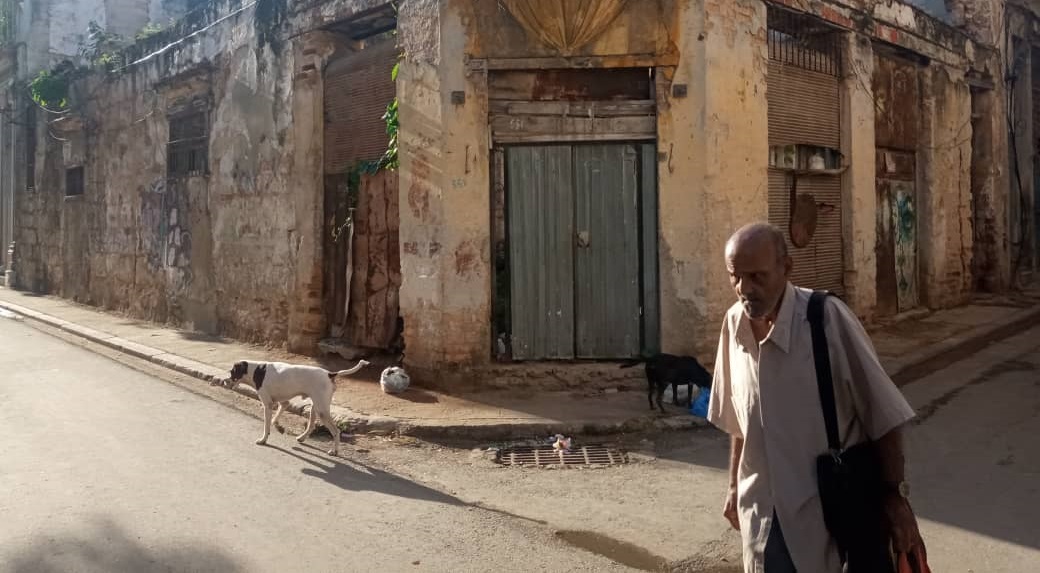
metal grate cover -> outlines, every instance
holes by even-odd
[[[536,447],[526,446],[507,448],[498,451],[495,462],[509,466],[552,466],[556,465],[571,466],[611,465],[624,464],[628,462],[627,456],[616,447],[596,444],[572,448],[567,454],[550,446],[542,446]]]

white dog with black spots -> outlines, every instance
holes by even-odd
[[[311,399],[310,415],[306,430],[295,439],[302,444],[313,431],[316,418],[320,417],[321,421],[333,436],[334,447],[328,451],[329,455],[338,456],[340,441],[340,432],[331,415],[331,404],[337,376],[354,374],[369,364],[366,360],[362,360],[350,369],[332,372],[319,367],[275,362],[238,361],[232,368],[228,379],[216,383],[231,389],[241,382],[254,387],[263,406],[264,414],[264,426],[262,435],[256,442],[259,446],[267,443],[272,423],[277,424],[278,419],[290,400],[297,396]],[[276,404],[277,410],[271,413]]]

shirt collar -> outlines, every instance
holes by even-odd
[[[780,308],[772,328],[762,343],[771,342],[786,354],[789,350],[797,296],[793,286],[789,281],[785,288]],[[749,318],[741,309],[739,322],[737,327],[738,343],[745,348],[750,348],[755,341]]]
[[[781,306],[773,326],[766,340],[771,341],[775,344],[786,354],[789,350],[794,313],[796,303],[796,295],[795,290],[792,284],[788,282],[785,289]]]

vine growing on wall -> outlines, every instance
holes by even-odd
[[[62,110],[67,107],[68,87],[68,80],[63,76],[50,70],[42,70],[29,84],[30,95],[33,101],[42,107],[54,110]]]
[[[126,39],[119,35],[109,32],[96,22],[92,20],[88,25],[88,34],[86,40],[80,50],[80,55],[88,67],[99,68],[109,71],[124,66],[124,59],[122,51],[128,43]]]
[[[137,33],[134,37],[135,41],[145,41],[163,32],[166,28],[162,25],[157,23],[149,23],[139,31]],[[174,23],[171,19],[170,25],[174,25]]]
[[[397,169],[399,165],[398,152],[398,137],[399,127],[398,110],[399,106],[398,99],[396,95],[388,105],[382,118],[386,125],[386,132],[388,136],[388,147],[383,157],[381,162],[385,168],[393,170]],[[400,57],[399,60],[393,67],[391,73],[392,80],[396,82],[400,66]]]
[[[75,79],[79,71],[70,61],[63,61],[52,69],[39,72],[29,83],[29,91],[31,99],[38,105],[50,111],[65,111],[68,107],[71,82]]]
[[[398,150],[399,116],[399,101],[395,91],[395,96],[387,106],[382,118],[386,125],[386,133],[388,137],[388,145],[381,162],[383,168],[395,170],[399,167]],[[404,58],[404,53],[399,53],[396,61],[390,72],[391,79],[396,85],[401,63]],[[396,17],[399,13],[399,4],[394,0],[391,4]],[[392,33],[396,38],[397,32],[396,27]]]
[[[123,51],[131,42],[121,35],[109,32],[94,20],[88,23],[87,34],[79,49],[79,65],[67,59],[50,69],[41,71],[29,82],[28,89],[31,99],[42,108],[55,112],[67,111],[69,107],[71,87],[74,81],[93,70],[113,71],[126,65]],[[163,25],[151,23],[141,29],[135,36],[136,41],[143,41],[163,31]]]

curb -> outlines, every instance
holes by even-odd
[[[346,428],[352,433],[386,435],[394,433],[428,439],[462,439],[474,441],[502,441],[546,436],[558,433],[569,435],[601,435],[634,432],[652,429],[670,430],[705,427],[709,424],[704,419],[689,415],[662,417],[647,415],[622,422],[605,422],[600,420],[563,422],[537,418],[485,423],[447,423],[422,419],[409,419],[363,414],[334,404],[331,408],[334,420],[340,428]],[[226,377],[227,372],[218,368],[77,324],[12,303],[0,301],[1,308],[109,348],[211,384],[221,381]],[[295,398],[286,409],[290,413],[302,416],[309,416],[309,403]],[[233,390],[240,395],[257,400],[255,389],[245,385],[238,385]]]
[[[904,364],[889,375],[897,386],[901,387],[925,376],[940,367],[949,365],[976,352],[989,345],[998,342],[1029,328],[1040,324],[1040,305],[1025,309],[1022,316],[1008,323],[985,326],[973,329],[911,354],[901,362]]]

